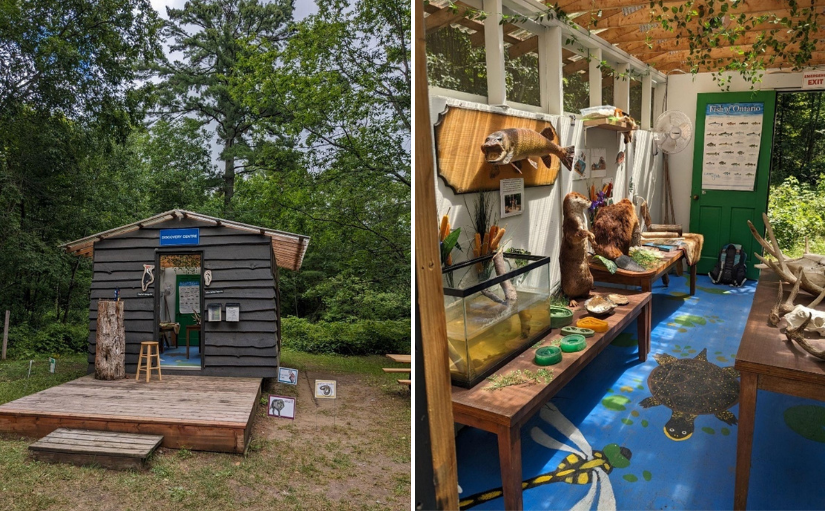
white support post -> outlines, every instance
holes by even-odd
[[[618,64],[614,78],[614,106],[620,109],[626,113],[629,113],[630,107],[629,95],[630,85],[630,78],[628,74],[629,65],[625,63]]]
[[[641,128],[644,130],[650,130],[651,128],[652,88],[652,78],[650,74],[648,74],[642,77],[642,94],[641,117]]]
[[[539,69],[541,100],[541,106],[544,111],[553,115],[563,115],[563,97],[562,70],[563,66],[562,55],[562,32],[560,27],[550,27],[538,34],[539,56]]]
[[[591,107],[602,105],[602,72],[599,66],[602,59],[602,53],[601,48],[590,49],[589,74],[590,104]]]
[[[503,28],[500,22],[502,18],[502,0],[483,0],[483,9],[488,14],[484,22],[485,50],[487,74],[487,89],[488,105],[506,105],[506,82],[504,56]]]
[[[654,89],[653,100],[653,109],[654,123],[657,118],[664,112],[664,99],[667,89],[667,82],[661,82],[657,83]]]

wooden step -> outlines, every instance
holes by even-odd
[[[409,373],[411,372],[411,368],[382,368],[385,373]]]
[[[78,465],[94,465],[112,469],[143,469],[148,457],[162,442],[164,436],[78,429],[58,428],[29,447],[31,457],[40,461],[54,463],[68,463]]]

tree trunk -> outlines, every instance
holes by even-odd
[[[125,379],[125,337],[124,314],[124,301],[100,300],[98,304],[95,363],[95,379],[107,380]]]
[[[235,178],[234,157],[229,156],[225,161],[224,180],[224,190],[225,194],[224,209],[226,213],[231,212],[231,200],[234,194],[234,184]],[[234,142],[230,139],[225,141],[225,150],[230,149]]]

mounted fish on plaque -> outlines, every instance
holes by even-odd
[[[440,114],[435,130],[438,173],[448,186],[456,193],[465,193],[498,190],[502,179],[523,178],[525,187],[553,185],[556,180],[562,162],[568,170],[573,167],[574,147],[561,148],[558,134],[549,120],[550,116],[524,112],[519,116],[500,113],[488,106],[467,104],[449,99],[446,110]]]

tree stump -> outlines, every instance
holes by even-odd
[[[124,314],[124,301],[100,300],[98,304],[95,363],[95,379],[107,380],[125,379],[125,337]]]

